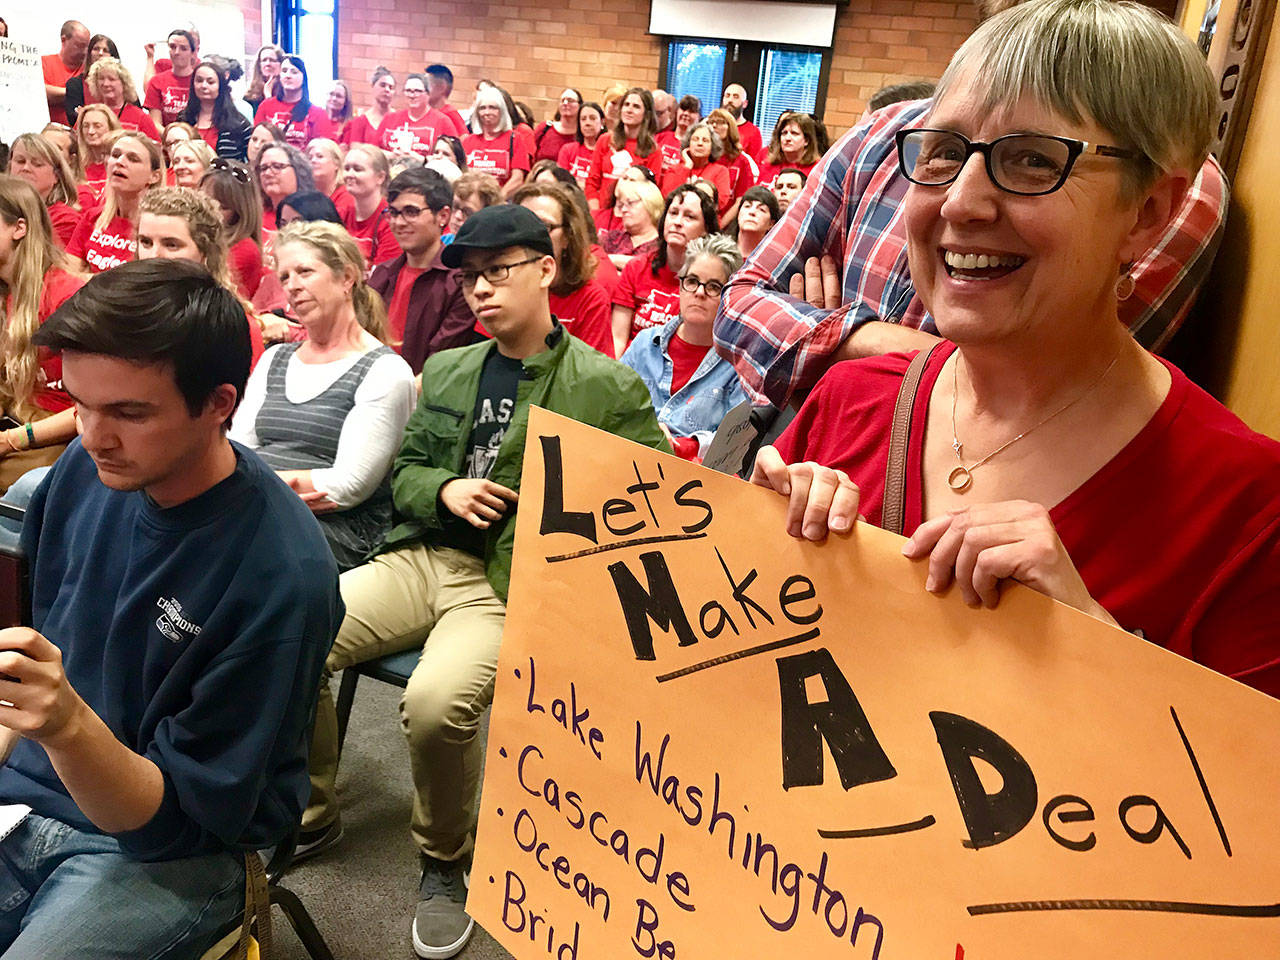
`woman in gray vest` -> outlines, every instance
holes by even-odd
[[[365,265],[358,247],[342,227],[320,221],[292,223],[278,233],[274,248],[278,274],[292,309],[308,336],[304,341],[273,346],[255,367],[229,436],[255,451],[296,491],[318,517],[341,570],[350,569],[379,547],[391,521],[389,472],[417,396],[410,366],[385,344],[386,314],[381,299],[364,284]]]

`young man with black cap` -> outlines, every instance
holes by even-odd
[[[534,404],[646,445],[669,451],[643,382],[630,370],[569,335],[549,311],[548,292],[557,271],[551,239],[543,222],[522,206],[487,207],[470,217],[441,256],[446,266],[458,269],[468,303],[494,340],[433,354],[422,366],[422,394],[393,470],[393,496],[399,523],[390,533],[385,553],[341,576],[347,614],[326,665],[330,672],[401,649],[423,648],[401,704],[415,788],[411,831],[425,863],[412,933],[418,957],[451,958],[465,946],[474,924],[465,913],[465,874],[472,852],[482,751],[477,735],[481,715],[491,700],[505,612],[529,405]],[[304,822],[304,839],[319,849],[341,836],[336,799],[337,735],[334,707],[323,684],[312,754],[312,801]]]

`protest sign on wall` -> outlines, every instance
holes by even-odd
[[[21,133],[41,131],[49,120],[39,49],[33,44],[0,37],[0,140],[8,144]]]
[[[785,500],[771,492],[534,409],[526,448],[510,604],[491,719],[481,817],[467,909],[519,960],[832,957],[936,960],[1127,960],[1274,956],[1280,939],[1279,702],[1020,586],[1009,586],[995,610],[970,610],[955,591],[940,598],[924,592],[925,564],[902,558],[900,538],[866,525],[817,545],[784,534]]]

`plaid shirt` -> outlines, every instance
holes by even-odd
[[[810,388],[827,367],[830,356],[859,325],[870,320],[886,320],[936,333],[933,322],[911,284],[901,203],[910,184],[898,169],[895,135],[899,129],[923,127],[932,102],[925,99],[884,108],[840,139],[812,172],[801,195],[726,287],[715,326],[716,347],[735,367],[752,402],[784,406],[795,391]],[[1222,236],[1227,208],[1227,180],[1216,160],[1210,156],[1194,180],[1181,207],[1156,245],[1131,269],[1136,291],[1118,304],[1120,318],[1146,348],[1157,351],[1169,341],[1185,317],[1211,265]],[[842,264],[842,305],[834,310],[821,309],[787,295],[791,276],[803,272],[805,260],[827,254]]]

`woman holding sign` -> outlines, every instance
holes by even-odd
[[[859,513],[878,525],[906,532],[905,556],[928,562],[927,590],[940,594],[954,585],[970,605],[996,606],[1003,580],[1014,580],[1266,692],[1280,695],[1280,647],[1274,622],[1280,591],[1280,444],[1253,432],[1172,366],[1141,349],[1118,320],[1118,302],[1134,290],[1130,270],[1160,235],[1209,150],[1215,93],[1204,58],[1178,30],[1144,7],[1094,0],[1032,0],[985,22],[961,48],[944,75],[923,128],[898,133],[901,171],[913,182],[904,204],[911,277],[945,341],[923,355],[887,355],[834,366],[774,447],[761,450],[752,480],[789,495],[788,532],[810,540],[848,531]],[[911,416],[902,455],[888,452],[896,397]]]

